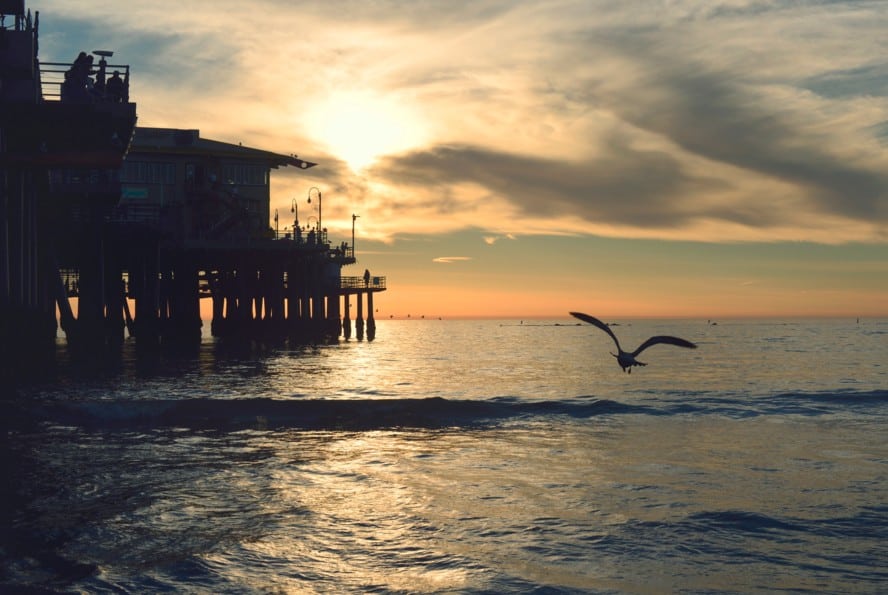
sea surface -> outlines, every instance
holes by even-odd
[[[376,340],[301,347],[232,345],[206,337],[198,351],[144,354],[128,342],[120,354],[73,359],[60,339],[55,361],[36,377],[4,390],[0,446],[0,593],[750,593],[763,592],[888,593],[888,320],[612,321],[616,333],[631,350],[650,335],[673,334],[700,344],[696,351],[657,345],[638,357],[650,364],[625,375],[609,353],[615,346],[600,329],[565,320],[378,321]]]

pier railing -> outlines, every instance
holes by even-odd
[[[366,285],[363,277],[353,276],[348,276],[340,278],[340,289],[355,289],[386,290],[386,276],[372,276]],[[69,297],[75,297],[79,296],[80,271],[76,268],[65,267],[60,269],[60,280],[64,285],[66,292]],[[212,294],[205,272],[201,278],[200,288],[201,294],[206,297]],[[122,276],[124,282],[128,287],[129,281],[129,272],[124,272]]]
[[[58,101],[62,100],[62,88],[65,82],[65,75],[72,67],[72,63],[40,62],[40,77],[42,97],[46,100]],[[119,64],[105,64],[102,75],[118,71],[124,76],[121,97],[113,97],[108,94],[104,82],[95,86],[89,93],[89,97],[95,102],[114,101],[129,102],[129,87],[130,69],[129,65]],[[99,70],[99,64],[93,67],[95,71]]]
[[[289,240],[301,244],[329,244],[328,233],[326,230],[316,231],[318,230],[300,230],[299,234],[294,234],[291,230],[277,231],[270,231],[275,240]]]
[[[330,251],[331,257],[335,259],[343,259],[355,262],[355,256],[354,247],[345,242],[335,246],[331,245],[326,231],[322,231],[312,236],[308,234],[304,233],[294,236],[291,231],[278,231],[273,233],[273,239],[292,242],[298,245],[306,245],[311,246],[322,245],[327,247]]]
[[[371,276],[368,282],[363,277],[355,276],[341,277],[340,286],[341,289],[364,289],[381,290],[386,289],[386,276]]]

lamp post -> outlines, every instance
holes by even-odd
[[[275,239],[278,239],[279,231],[279,218],[278,209],[275,209],[274,215],[275,231]]]
[[[318,231],[322,230],[322,196],[321,192],[319,188],[314,186],[309,189],[308,194],[308,198],[307,202],[311,205],[311,196],[312,190],[316,190],[318,199]]]
[[[298,216],[298,203],[296,198],[293,198],[291,202],[291,211],[294,215],[294,234],[296,229],[299,225]]]
[[[355,221],[359,216],[360,215],[352,214],[352,244],[353,259],[355,256]]]

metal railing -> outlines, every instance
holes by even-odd
[[[299,244],[306,244],[317,245],[322,244],[329,245],[328,232],[325,230],[318,231],[313,229],[311,230],[300,230],[298,234],[294,234],[292,230],[286,229],[282,231],[272,232],[274,239],[279,240],[287,240],[294,241]]]
[[[330,244],[327,231],[323,230],[314,234],[310,234],[301,232],[294,237],[292,230],[276,231],[272,231],[272,237],[276,240],[289,241],[301,246],[324,246],[329,250],[331,258],[338,259],[355,260],[355,256],[354,247],[343,242],[338,245],[334,246]]]
[[[117,64],[105,64],[103,69],[96,70],[97,80],[107,73],[112,73],[116,70],[120,72],[123,77],[122,91],[120,97],[112,96],[107,93],[107,86],[103,80],[100,85],[98,80],[93,81],[93,89],[83,93],[83,100],[79,103],[90,102],[100,103],[117,101],[125,103],[129,101],[129,91],[130,69],[129,65]],[[63,89],[65,82],[65,75],[72,67],[72,63],[40,62],[40,69],[41,92],[44,100],[62,101]]]
[[[364,277],[352,276],[340,278],[340,289],[373,289],[377,290],[382,289],[386,289],[386,276],[370,276],[369,281],[365,281]]]

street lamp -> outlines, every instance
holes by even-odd
[[[298,203],[296,198],[293,198],[291,202],[291,211],[294,215],[294,233],[296,228],[298,228],[299,224],[298,217]]]
[[[352,247],[353,257],[355,257],[355,221],[359,216],[360,215],[352,214]]]
[[[275,231],[275,239],[278,239],[279,231],[279,220],[278,209],[275,209],[274,215]]]
[[[314,186],[309,189],[308,194],[308,198],[307,202],[311,205],[311,196],[312,190],[316,190],[318,199],[318,231],[322,230],[322,213],[321,209],[322,205],[322,196],[321,192],[319,188]]]

